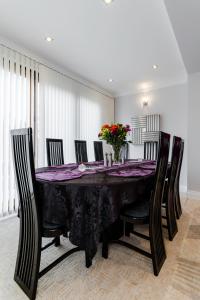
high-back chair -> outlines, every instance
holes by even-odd
[[[148,141],[144,142],[144,159],[151,160],[157,160],[158,152],[158,142],[156,141]]]
[[[48,166],[59,165],[63,165],[64,163],[63,146],[63,140],[61,139],[55,139],[47,138],[46,140],[47,156],[47,160]]]
[[[124,224],[124,233],[127,224],[149,224],[149,234],[148,236],[133,230],[132,233],[139,237],[150,241],[150,253],[140,248],[122,240],[112,241],[114,242],[127,247],[140,253],[152,259],[154,272],[154,275],[158,275],[164,262],[166,258],[166,255],[163,237],[162,228],[161,207],[162,201],[163,189],[165,181],[167,169],[170,143],[170,135],[164,132],[160,132],[160,143],[155,177],[153,190],[151,191],[151,195],[150,199],[144,199],[144,201],[138,201],[124,208],[121,213],[120,218]],[[105,232],[103,234],[103,238],[102,255],[105,259],[108,255],[109,235]]]
[[[76,161],[77,163],[88,162],[87,147],[86,141],[82,140],[75,140],[75,149]]]
[[[168,175],[168,179],[165,183],[164,196],[163,203],[162,207],[166,208],[166,216],[162,217],[167,220],[167,225],[163,225],[163,227],[167,228],[169,237],[169,239],[171,242],[178,231],[178,229],[176,219],[175,204],[176,200],[175,185],[176,179],[178,175],[177,174],[179,170],[179,164],[181,152],[181,147],[182,141],[180,137],[173,136],[173,140],[172,153],[171,164],[170,169]]]
[[[104,159],[103,154],[103,145],[102,141],[94,141],[94,147],[95,161],[102,161]]]
[[[56,265],[68,256],[76,251],[80,250],[80,248],[76,247],[62,255],[44,269],[39,272],[41,255],[41,251],[52,245],[59,246],[60,244],[60,235],[66,234],[67,230],[63,225],[56,224],[42,223],[41,209],[41,200],[38,196],[38,192],[36,184],[32,140],[32,128],[23,129],[11,130],[11,139],[15,174],[18,193],[20,206],[20,229],[18,251],[15,270],[14,279],[30,299],[35,299],[38,281],[39,278],[45,274]],[[53,241],[47,244],[42,248],[41,243],[42,237],[54,238]]]
[[[177,174],[175,182],[175,206],[176,216],[178,220],[181,217],[182,213],[182,209],[180,199],[180,193],[179,189],[180,183],[180,176],[182,164],[183,159],[184,147],[184,141],[182,140],[181,144],[181,148],[179,160]]]

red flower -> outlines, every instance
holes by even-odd
[[[112,134],[116,134],[118,130],[118,126],[116,125],[112,125],[111,128],[111,132]]]
[[[111,127],[107,124],[104,124],[102,127],[102,129],[106,129],[105,128],[109,129]]]

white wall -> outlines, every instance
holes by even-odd
[[[200,192],[200,72],[195,74],[189,75],[188,82],[188,93],[189,99],[188,104],[188,189],[191,194],[195,192]]]
[[[130,123],[131,117],[151,113],[159,113],[161,116],[161,130],[168,132],[172,135],[176,135],[182,137],[185,141],[185,149],[182,169],[181,176],[181,190],[186,192],[187,188],[187,129],[188,109],[187,105],[188,95],[188,84],[183,84],[160,89],[152,91],[144,94],[130,95],[125,96],[117,98],[115,102],[115,122]],[[133,158],[143,157],[143,146],[130,146],[130,156]],[[148,107],[143,108],[142,101],[145,96],[149,99],[149,103]]]

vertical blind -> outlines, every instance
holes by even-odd
[[[40,66],[39,95],[39,100],[37,110],[38,121],[37,122],[37,144],[38,148],[37,165],[42,166],[46,165],[46,147],[45,142],[46,138],[63,138],[64,156],[65,163],[70,162],[75,162],[75,158],[74,139],[82,139],[87,141],[88,157],[89,161],[94,160],[94,154],[93,141],[98,139],[98,133],[102,124],[106,122],[111,122],[114,118],[114,100],[71,79],[44,66]]]
[[[0,45],[0,136],[1,140],[0,147],[0,218],[15,213],[18,208],[18,199],[16,193],[13,166],[10,137],[10,130],[18,128],[32,127],[34,140],[35,167],[46,166],[46,146],[45,142],[46,138],[63,138],[64,154],[65,162],[74,162],[75,158],[74,139],[86,139],[88,148],[88,157],[90,161],[94,159],[93,141],[98,139],[98,134],[101,124],[107,122],[112,122],[114,118],[114,100],[71,79],[15,51]]]
[[[82,89],[82,95],[85,95],[79,97],[79,114],[80,116],[78,120],[80,130],[79,130],[77,138],[82,139],[87,141],[88,160],[92,161],[95,159],[94,154],[94,148],[93,141],[98,140],[98,134],[102,125],[102,124],[112,122],[114,121],[114,110],[113,101],[107,97],[103,95],[94,92],[86,88]],[[104,143],[104,150],[108,152],[112,151],[110,147]]]
[[[34,61],[12,50],[2,46],[0,46],[0,137],[1,141],[0,146],[0,217],[14,213],[18,207],[18,200],[16,195],[11,148],[10,137],[10,129],[29,127],[27,126],[33,126],[34,118],[34,112],[36,97],[35,98],[36,88],[36,80],[38,73],[38,64]]]

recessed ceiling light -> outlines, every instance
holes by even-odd
[[[52,42],[54,39],[51,37],[47,37],[44,39],[48,42]]]
[[[111,83],[113,82],[113,79],[111,78],[107,80]]]
[[[114,1],[112,0],[104,0],[105,3],[108,4],[112,3]]]
[[[158,65],[155,64],[151,67],[155,70],[158,69]]]

